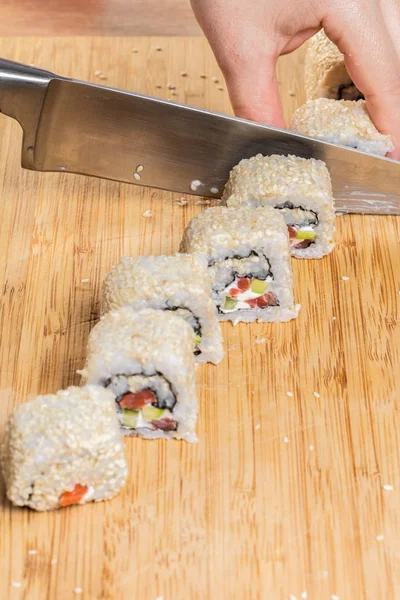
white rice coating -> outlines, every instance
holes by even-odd
[[[88,345],[88,353],[86,367],[81,373],[85,382],[103,385],[114,375],[133,375],[142,373],[148,376],[158,373],[162,374],[170,384],[177,401],[172,411],[173,416],[178,424],[176,431],[149,430],[129,431],[130,434],[148,438],[177,438],[192,442],[197,440],[195,430],[197,418],[197,400],[195,384],[195,365],[193,352],[195,341],[195,335],[191,326],[185,321],[171,312],[151,309],[135,310],[130,306],[125,306],[105,314],[90,333]]]
[[[286,321],[297,317],[300,306],[294,306],[292,272],[290,262],[290,255],[288,233],[283,217],[271,207],[261,206],[254,208],[243,206],[227,207],[223,206],[208,208],[193,218],[185,230],[181,244],[181,251],[207,253],[210,265],[209,270],[214,281],[216,276],[213,264],[234,256],[245,257],[253,250],[260,250],[268,258],[274,278],[272,290],[279,299],[280,305],[259,309],[240,310],[233,313],[218,313],[219,321],[251,322]]]
[[[309,101],[295,111],[289,128],[295,132],[335,144],[355,148],[361,151],[382,156],[394,149],[390,136],[381,134],[374,125],[369,115],[365,100],[351,101],[321,98]]]
[[[77,483],[91,487],[93,492],[80,502],[107,500],[116,495],[125,483],[127,467],[124,455],[124,447],[115,410],[115,397],[111,392],[99,386],[90,385],[82,388],[73,387],[34,399],[18,407],[8,420],[1,448],[1,459],[8,497],[17,506],[27,506],[38,511],[44,511],[59,508],[60,495],[67,491],[72,491]]]
[[[197,362],[212,362],[216,364],[221,361],[224,355],[221,330],[217,318],[217,310],[211,298],[211,281],[208,271],[207,257],[200,254],[177,254],[170,256],[153,256],[123,257],[120,263],[112,267],[111,272],[106,275],[103,286],[103,312],[126,305],[130,305],[137,310],[148,308],[164,310],[168,307],[184,307],[190,310],[200,323],[201,329],[201,340],[198,347],[201,352],[196,358]]]
[[[307,210],[314,211],[318,216],[318,223],[314,229],[317,235],[315,242],[305,249],[292,248],[291,254],[297,258],[320,258],[331,252],[334,247],[334,225],[335,215],[330,176],[324,162],[314,159],[307,159],[291,155],[287,156],[278,155],[264,156],[259,154],[249,159],[243,159],[232,169],[221,200],[229,206],[237,207],[242,205],[255,206],[262,205],[275,206],[288,201]]]
[[[321,30],[309,40],[307,50],[305,62],[305,88],[307,100],[324,97],[339,100],[339,88],[343,86],[350,86],[354,84],[346,68],[343,55],[334,43],[330,41],[323,30]]]

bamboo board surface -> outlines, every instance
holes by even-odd
[[[110,502],[41,514],[11,507],[1,487],[0,598],[32,600],[56,599],[113,600],[143,599],[282,600],[290,598],[357,600],[400,599],[399,320],[400,281],[399,218],[342,216],[337,219],[337,247],[331,256],[318,261],[293,261],[296,301],[303,305],[298,321],[284,324],[223,325],[226,355],[219,367],[208,365],[197,369],[200,415],[198,444],[152,442],[130,439],[125,442],[131,477],[121,495]],[[0,224],[1,342],[0,430],[8,413],[26,399],[79,382],[76,371],[83,364],[88,333],[98,317],[101,277],[122,255],[176,252],[184,226],[203,206],[190,195],[186,206],[177,205],[180,195],[118,183],[63,174],[41,174],[20,170],[21,131],[16,123],[0,115]],[[168,98],[167,83],[176,84],[177,101],[222,112],[230,112],[227,92],[210,78],[220,74],[203,38],[89,38],[4,38],[0,40],[0,55],[70,76],[96,81],[95,70],[104,72],[105,84]],[[302,51],[280,61],[279,74],[287,119],[302,100]]]

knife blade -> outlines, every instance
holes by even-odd
[[[221,196],[231,168],[242,159],[261,153],[265,155],[278,154],[320,159],[326,162],[331,175],[337,210],[341,212],[400,215],[400,193],[399,188],[400,164],[393,160],[373,156],[348,148],[344,148],[294,133],[241,119],[134,93],[66,78],[32,67],[0,59],[0,112],[19,121],[23,129],[22,167],[38,171],[66,172],[94,176],[184,193],[217,198]]]

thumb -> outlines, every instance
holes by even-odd
[[[242,118],[259,122],[282,128],[286,128],[276,75],[276,58],[272,56],[263,56],[258,59],[253,57],[250,61],[240,61],[235,64],[221,65],[226,82],[231,102],[235,115]]]

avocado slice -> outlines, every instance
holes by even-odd
[[[153,406],[151,405],[145,405],[142,410],[142,414],[143,418],[150,421],[152,420],[156,420],[160,418],[164,412],[165,409],[161,409]]]
[[[139,412],[138,410],[123,409],[122,412],[122,425],[133,429],[137,427],[137,424]]]
[[[296,239],[309,240],[314,240],[316,236],[317,235],[315,231],[299,230],[296,233]]]
[[[234,299],[227,297],[225,297],[225,302],[223,308],[223,310],[230,310],[234,309],[237,303]]]
[[[266,291],[267,287],[267,282],[265,281],[254,278],[251,282],[250,287],[251,291],[256,294],[262,294]]]
[[[201,342],[202,338],[200,335],[195,335],[195,343],[198,344]]]

